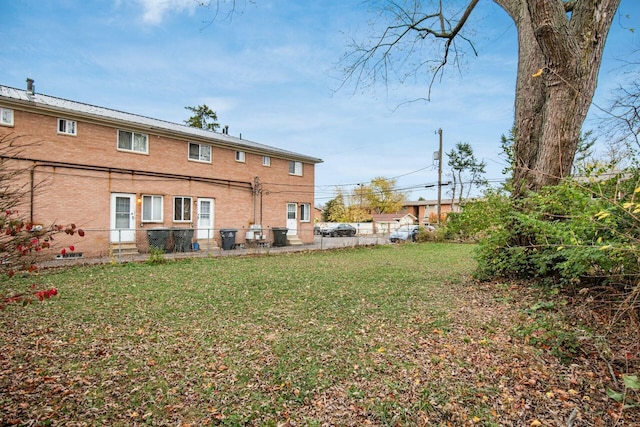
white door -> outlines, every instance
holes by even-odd
[[[196,239],[214,239],[213,220],[213,214],[214,200],[210,198],[198,198],[197,203],[197,226]]]
[[[287,235],[297,235],[297,203],[287,203],[287,217],[286,226],[288,230]]]
[[[135,242],[135,210],[136,206],[135,201],[135,194],[115,193],[111,193],[111,227],[110,239],[112,243],[125,242]]]

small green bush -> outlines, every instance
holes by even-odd
[[[151,246],[150,248],[150,252],[149,257],[146,262],[148,264],[162,264],[166,262],[163,249],[157,247]]]

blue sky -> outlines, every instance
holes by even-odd
[[[212,8],[197,7],[197,0],[1,0],[0,5],[0,39],[5,41],[0,61],[0,84],[24,89],[26,77],[34,78],[37,92],[180,123],[190,116],[185,107],[206,104],[217,112],[220,125],[230,125],[230,135],[324,159],[316,168],[316,206],[332,198],[338,186],[348,193],[357,183],[367,183],[376,176],[396,178],[399,189],[411,189],[409,199],[436,198],[436,189],[423,186],[437,182],[437,170],[431,157],[438,146],[437,130],[442,127],[445,153],[458,141],[470,142],[477,157],[487,162],[487,179],[500,181],[504,164],[498,140],[512,125],[517,53],[516,32],[508,16],[490,0],[481,1],[470,22],[475,27],[474,43],[479,55],[463,62],[461,73],[452,70],[433,86],[430,102],[404,102],[427,95],[427,85],[422,81],[411,81],[401,85],[354,89],[353,84],[339,89],[343,78],[336,65],[348,49],[348,37],[363,38],[371,34],[368,24],[375,14],[361,0],[237,0],[239,13],[230,19],[216,18]],[[640,6],[638,0],[623,0],[610,33],[595,103],[604,107],[610,91],[625,79],[621,64],[638,44],[638,37],[628,30],[639,22]]]

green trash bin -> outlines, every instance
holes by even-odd
[[[173,228],[173,235],[175,246],[175,252],[190,252],[192,249],[192,241],[194,233],[194,229],[188,228]]]
[[[163,251],[168,251],[168,248],[170,239],[170,228],[165,228],[160,227],[156,228],[152,228],[147,230],[147,235],[150,248],[152,247],[155,248],[160,249]]]
[[[275,247],[282,247],[287,246],[287,237],[288,228],[283,228],[275,227],[273,228],[272,228],[274,236],[274,240],[273,245]]]
[[[236,229],[221,229],[220,232],[222,240],[222,249],[225,250],[230,250],[234,248],[235,243],[235,239],[237,231]]]

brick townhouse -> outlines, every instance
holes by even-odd
[[[149,231],[168,230],[189,240],[187,246],[173,246],[167,250],[187,250],[220,247],[224,240],[221,230],[235,230],[235,240],[257,239],[266,243],[273,240],[273,227],[283,234],[286,227],[289,243],[311,242],[313,237],[314,168],[320,159],[231,136],[227,130],[220,133],[191,128],[183,125],[36,93],[32,80],[28,78],[26,90],[0,85],[0,136],[4,166],[21,168],[25,194],[21,212],[31,223],[44,225],[75,223],[86,231],[86,237],[71,239],[76,252],[89,256],[106,256],[125,247],[136,252],[149,251]],[[8,143],[15,147],[7,150]]]

